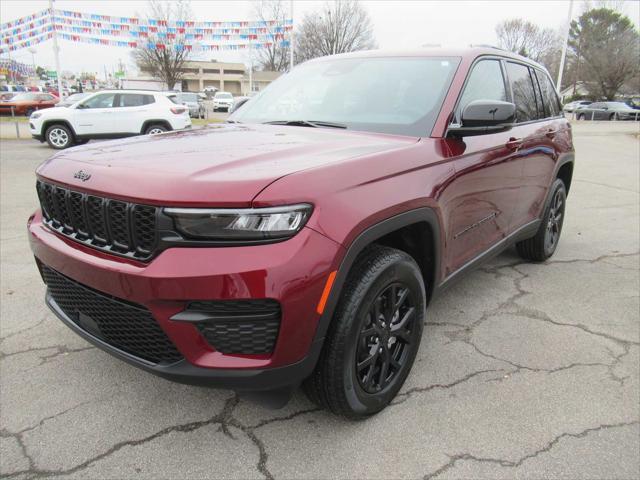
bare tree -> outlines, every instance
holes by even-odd
[[[271,40],[271,45],[256,51],[258,62],[261,69],[271,71],[287,71],[289,67],[289,47],[283,44],[283,40],[275,39],[278,32],[277,27],[285,25],[285,22],[290,15],[289,9],[283,0],[260,0],[254,4],[254,15],[256,19],[265,22],[272,20],[277,22],[273,25],[266,24],[267,32],[273,36],[274,40]]]
[[[319,13],[309,13],[305,15],[296,36],[296,63],[322,56],[376,48],[372,25],[369,15],[357,0],[336,0],[332,2],[326,2]]]
[[[542,63],[545,59],[548,63],[560,50],[559,44],[560,42],[559,36],[553,29],[547,28],[542,28],[528,21],[518,18],[503,21],[496,26],[496,34],[498,38],[499,46],[513,52],[527,57],[533,60]]]
[[[183,66],[190,56],[191,51],[186,46],[185,34],[170,34],[160,26],[160,33],[167,34],[166,38],[160,36],[156,33],[149,33],[149,38],[138,40],[138,46],[131,54],[140,69],[151,74],[165,83],[168,89],[173,89],[176,83],[182,80],[183,72]],[[158,0],[149,0],[148,19],[162,20],[166,22],[185,21],[192,20],[193,16],[189,0],[178,0],[171,2],[165,2]]]

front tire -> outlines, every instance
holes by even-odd
[[[516,248],[520,256],[527,260],[538,262],[545,261],[553,255],[558,245],[562,229],[565,214],[566,200],[566,188],[562,179],[556,179],[550,191],[551,195],[551,199],[545,210],[543,218],[537,233],[531,238],[517,243]]]
[[[426,301],[425,288],[420,269],[412,257],[401,251],[387,247],[373,245],[363,252],[349,274],[332,320],[319,361],[312,375],[305,381],[303,388],[311,400],[336,414],[352,419],[362,419],[381,411],[392,401],[404,383],[417,354],[422,334]]]
[[[72,133],[69,128],[64,125],[60,124],[56,124],[51,126],[47,129],[45,134],[46,140],[50,147],[59,150],[67,148],[73,146],[74,142]]]

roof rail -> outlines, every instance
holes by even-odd
[[[493,45],[487,44],[471,44],[470,47],[475,48],[488,48],[509,52],[507,49]]]

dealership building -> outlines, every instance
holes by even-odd
[[[232,63],[213,61],[186,61],[183,67],[182,91],[202,92],[206,87],[211,87],[237,95],[247,95],[250,91],[250,84],[249,71],[243,63]],[[263,71],[254,71],[252,80],[254,92],[260,91],[281,75],[281,72]],[[149,75],[148,71],[141,69],[141,76]]]

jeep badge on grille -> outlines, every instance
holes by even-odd
[[[87,173],[82,170],[77,171],[79,172],[74,173],[74,178],[79,179],[84,182],[90,179],[91,178],[91,174]]]

